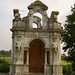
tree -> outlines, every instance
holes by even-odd
[[[11,50],[8,51],[2,50],[1,49],[0,54],[5,55],[11,55]]]
[[[62,54],[61,56],[61,60],[66,60],[67,57],[66,54]]]
[[[66,24],[64,25],[64,29],[62,35],[62,42],[64,42],[64,45],[63,50],[68,52],[67,61],[70,61],[72,63],[72,67],[75,72],[75,3],[73,7],[71,7],[71,11],[72,13],[71,14],[67,16]]]

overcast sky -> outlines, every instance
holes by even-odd
[[[11,41],[12,41],[11,37],[11,33],[10,29],[12,26],[13,13],[13,9],[19,9],[21,14],[21,17],[26,16],[28,13],[28,8],[27,10],[28,5],[29,5],[36,0],[0,0],[0,50],[10,50],[11,48]],[[59,11],[58,21],[62,23],[63,25],[65,23],[66,17],[67,15],[71,14],[71,6],[73,6],[73,5],[75,1],[75,0],[40,0],[47,5],[49,7],[47,13],[50,18],[50,16],[52,11]]]

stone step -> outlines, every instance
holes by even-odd
[[[23,74],[26,75],[44,75],[44,73],[30,73],[28,74]]]

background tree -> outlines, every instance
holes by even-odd
[[[11,50],[8,51],[2,50],[1,49],[0,54],[5,55],[11,55]]]
[[[64,51],[67,51],[68,52],[67,61],[70,61],[72,64],[73,71],[75,71],[75,3],[73,7],[71,7],[71,11],[72,13],[71,14],[67,16],[66,24],[64,26],[64,30],[62,36],[62,42],[64,42],[64,48],[63,46]]]
[[[67,57],[66,54],[62,54],[61,56],[61,60],[66,60]]]

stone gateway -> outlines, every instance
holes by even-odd
[[[63,75],[62,73],[61,56],[61,34],[62,32],[61,23],[57,21],[57,17],[59,13],[58,11],[52,11],[51,15],[49,18],[47,15],[47,11],[48,7],[40,1],[38,0],[37,0],[33,3],[31,3],[28,7],[29,11],[28,15],[22,18],[21,19],[19,11],[18,9],[14,9],[13,11],[14,17],[13,21],[13,25],[11,29],[12,33],[12,44],[11,59],[10,70],[9,75]]]

